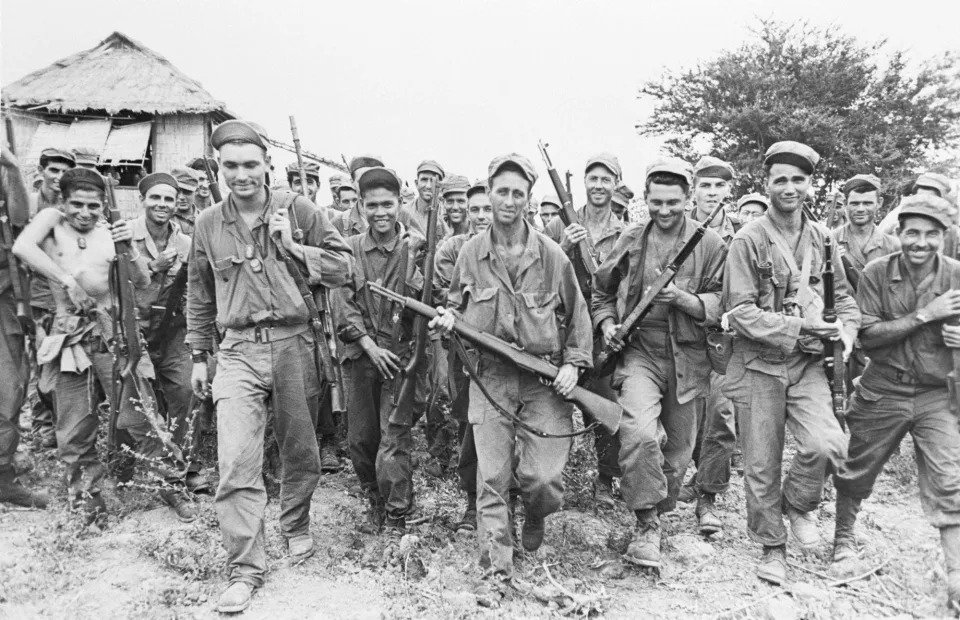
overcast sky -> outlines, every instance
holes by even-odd
[[[262,124],[273,137],[290,143],[288,115],[296,115],[304,148],[332,158],[368,152],[379,154],[405,178],[411,178],[420,159],[436,158],[451,172],[480,177],[492,157],[511,150],[523,153],[540,165],[536,139],[548,141],[555,164],[580,178],[586,158],[603,149],[619,155],[627,183],[638,188],[646,165],[657,153],[657,141],[637,136],[634,126],[650,109],[636,98],[638,86],[669,68],[682,69],[738,45],[762,16],[838,25],[865,41],[885,38],[917,59],[960,47],[960,29],[956,28],[959,2],[926,0],[899,2],[819,0],[776,4],[747,0],[702,1],[444,0],[327,2],[180,0],[1,0],[2,85],[97,43],[117,29],[161,54],[227,104],[234,113]],[[550,190],[545,177],[534,188],[537,196]],[[286,153],[277,153],[279,162],[290,161]]]

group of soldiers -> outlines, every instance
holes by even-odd
[[[215,410],[219,477],[215,499],[230,578],[217,606],[223,612],[243,611],[266,576],[264,450],[277,450],[281,464],[280,525],[291,556],[302,560],[315,552],[308,509],[322,472],[339,470],[338,434],[345,432],[347,451],[368,506],[362,532],[395,537],[426,517],[415,499],[413,428],[423,422],[433,476],[455,467],[467,504],[457,529],[478,530],[479,566],[498,589],[510,584],[517,549],[533,552],[542,545],[547,517],[563,505],[563,473],[576,433],[591,432],[597,452],[597,501],[635,512],[636,524],[624,559],[643,568],[661,566],[662,517],[682,501],[695,501],[699,531],[708,536],[723,530],[715,498],[727,490],[733,457],[742,455],[749,536],[762,547],[757,576],[778,585],[787,579],[787,536],[804,551],[821,545],[817,511],[829,475],[837,492],[833,558],[838,563],[857,557],[856,516],[884,465],[908,431],[914,437],[922,510],[941,534],[951,604],[960,601],[960,435],[953,370],[960,337],[960,272],[956,202],[949,180],[934,173],[921,175],[884,222],[875,223],[885,195],[879,178],[863,173],[842,184],[847,222],[835,231],[814,220],[807,207],[820,156],[808,145],[787,141],[773,144],[763,157],[765,192],[732,200],[734,167],[718,158],[658,160],[645,171],[644,214],[637,220],[617,157],[604,152],[588,159],[583,171],[587,203],[568,218],[558,195],[547,194],[531,209],[538,174],[532,162],[518,153],[496,157],[478,181],[448,173],[433,159],[418,165],[414,196],[379,156],[351,159],[348,176],[331,178],[332,205],[318,206],[319,167],[287,168],[288,190],[270,186],[266,141],[250,123],[226,121],[211,136],[217,158],[145,176],[138,185],[143,214],[133,221],[104,222],[107,181],[68,152],[50,149],[40,158],[41,189],[29,196],[15,157],[5,148],[2,163],[10,223],[20,233],[9,252],[34,274],[31,301],[40,331],[34,424],[66,466],[70,505],[91,523],[107,513],[100,489],[105,470],[96,449],[100,400],[120,397],[115,425],[123,443],[161,482],[159,494],[185,522],[197,517],[189,494],[209,488],[196,456],[197,411]],[[17,483],[13,460],[30,361],[7,269],[0,277],[1,368],[17,381],[0,382],[0,500],[42,507],[47,499]],[[147,381],[117,381],[111,367],[128,352],[116,346],[112,270],[122,263],[135,288],[144,351],[136,372]],[[337,342],[333,352],[342,370],[346,415],[337,416],[318,356],[324,342],[315,302],[325,296]],[[464,324],[551,363],[550,380],[458,337]],[[580,383],[623,410],[617,429],[583,412],[584,431],[575,430],[572,396]],[[840,342],[851,380],[849,405],[839,408],[822,360]],[[401,299],[419,299],[432,282],[432,311],[423,359],[407,376],[424,320]],[[600,347],[618,358],[612,375],[590,372]],[[796,443],[788,472],[781,474],[787,429]],[[230,193],[215,205],[209,189],[221,176]],[[624,326],[627,316],[652,295],[639,322]],[[174,283],[186,269],[185,303]],[[174,306],[176,321],[160,321]]]

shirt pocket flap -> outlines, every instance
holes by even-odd
[[[498,287],[490,287],[482,288],[471,285],[466,285],[465,290],[471,301],[478,302],[487,301],[494,298],[498,291]]]
[[[224,280],[228,280],[244,261],[242,258],[236,257],[227,257],[213,262],[212,267],[217,276]]]

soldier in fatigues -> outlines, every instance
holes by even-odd
[[[623,473],[621,488],[628,508],[636,514],[636,528],[625,559],[637,565],[660,568],[662,535],[659,514],[672,511],[694,446],[697,409],[709,390],[710,365],[706,355],[704,327],[719,321],[720,284],[717,275],[723,259],[724,244],[709,228],[674,280],[657,294],[653,307],[630,335],[612,380],[625,414],[620,429],[619,463]],[[692,181],[687,163],[670,158],[657,162],[647,169],[645,199],[652,217],[647,224],[632,226],[624,232],[594,278],[593,321],[608,343],[620,324],[693,233],[697,224],[685,216]]]
[[[723,306],[736,337],[724,384],[724,392],[733,402],[739,419],[743,442],[748,531],[751,539],[763,545],[763,556],[757,573],[761,579],[779,584],[786,580],[786,531],[781,514],[787,513],[793,536],[803,549],[815,549],[820,543],[816,514],[826,476],[836,470],[846,454],[846,440],[831,408],[831,394],[821,360],[824,339],[843,340],[845,354],[849,356],[861,316],[847,288],[842,269],[836,269],[836,308],[840,321],[827,324],[822,318],[822,278],[825,229],[802,214],[802,201],[808,190],[819,155],[807,145],[788,141],[772,145],[765,154],[766,189],[772,205],[765,215],[741,229],[730,244],[723,280]],[[780,481],[785,429],[793,434],[798,446],[788,474]]]
[[[698,522],[699,532],[704,535],[714,534],[722,530],[722,522],[715,508],[715,496],[727,491],[731,472],[731,457],[736,445],[736,421],[733,403],[722,394],[724,375],[710,373],[710,394],[701,402],[702,406],[697,415],[697,444],[694,450],[694,460],[697,467],[696,474],[690,484],[681,491],[681,500],[688,487],[697,501],[695,512]],[[693,190],[696,206],[690,215],[693,220],[701,222],[719,205],[729,200],[734,171],[728,163],[714,157],[707,156],[700,159],[694,167],[694,186]],[[732,218],[724,209],[708,225],[728,245],[736,231]]]
[[[187,163],[187,167],[197,172],[198,186],[194,196],[194,204],[199,212],[213,205],[213,196],[210,187],[219,183],[218,172],[219,174],[219,167],[215,159],[211,158],[206,158],[206,166],[203,158],[198,157]],[[212,178],[208,178],[207,166],[212,174]]]
[[[155,384],[164,404],[168,423],[174,430],[174,440],[185,454],[189,454],[187,475],[185,481],[191,491],[208,490],[209,484],[200,473],[200,464],[195,441],[199,431],[195,420],[191,418],[192,391],[190,385],[191,365],[189,349],[185,343],[186,327],[182,299],[170,300],[171,288],[180,270],[184,269],[190,251],[191,239],[180,231],[179,225],[172,220],[179,190],[176,179],[167,173],[153,173],[143,178],[138,185],[143,215],[130,222],[135,247],[146,259],[151,282],[144,288],[137,290],[136,295],[141,327],[156,374]],[[169,303],[174,304],[172,317],[161,333],[161,323]]]
[[[367,221],[362,211],[359,199],[359,193],[356,184],[348,180],[343,180],[337,189],[338,203],[343,208],[333,216],[332,223],[345,238],[351,236],[365,232],[368,227]]]
[[[470,385],[469,376],[464,369],[454,347],[450,347],[447,355],[449,362],[449,388],[452,400],[450,413],[458,423],[459,454],[458,467],[460,486],[467,495],[467,507],[457,526],[457,530],[474,531],[477,525],[476,497],[477,493],[477,457],[472,425],[468,420]],[[436,255],[434,277],[434,293],[436,302],[443,307],[446,303],[449,286],[462,246],[477,234],[483,233],[489,228],[492,217],[492,208],[485,180],[477,180],[466,192],[468,218],[471,231],[448,239],[439,247]]]
[[[218,327],[225,331],[217,356],[217,374],[212,387],[216,405],[220,478],[215,502],[227,557],[229,585],[219,598],[217,610],[231,614],[248,608],[253,591],[262,585],[268,567],[264,537],[264,513],[267,501],[261,470],[269,398],[283,466],[280,505],[280,529],[295,560],[309,557],[315,550],[310,532],[310,502],[320,476],[320,461],[309,398],[319,393],[320,385],[310,313],[295,279],[279,255],[278,244],[289,254],[307,286],[340,287],[350,275],[350,251],[325,214],[304,197],[284,191],[270,191],[266,185],[267,161],[266,146],[255,128],[240,121],[226,121],[211,136],[230,194],[219,204],[199,214],[188,268],[187,341],[193,352],[192,388],[199,398],[208,391],[207,357],[212,350]]]
[[[11,247],[0,247],[0,374],[4,378],[0,383],[0,501],[26,507],[46,507],[48,501],[45,495],[32,492],[18,482],[14,465],[14,457],[20,440],[19,419],[29,373],[28,357],[24,348],[25,334],[17,315],[17,303],[25,300],[15,298],[10,273]],[[29,197],[14,154],[4,145],[0,153],[0,176],[2,191],[0,199],[6,202],[9,228],[15,235],[27,224],[29,213]]]
[[[847,458],[835,478],[837,494],[833,562],[842,562],[857,556],[855,521],[862,501],[871,495],[875,481],[907,432],[911,434],[916,452],[920,499],[924,514],[933,526],[939,529],[947,568],[948,603],[954,612],[960,601],[960,433],[957,422],[958,401],[955,389],[955,361],[960,342],[960,327],[949,324],[960,316],[960,262],[938,254],[946,230],[952,223],[948,201],[937,197],[915,196],[901,202],[898,237],[903,250],[871,261],[863,272],[857,298],[863,317],[859,338],[870,360],[859,381],[846,418],[851,434]]]
[[[393,407],[394,377],[409,359],[413,346],[412,316],[373,294],[367,287],[367,282],[374,282],[406,296],[415,296],[423,287],[423,277],[416,265],[415,257],[425,240],[418,234],[407,230],[397,221],[400,208],[400,181],[392,171],[382,167],[364,169],[358,180],[361,199],[368,223],[367,231],[346,239],[354,254],[353,280],[331,293],[338,335],[344,343],[343,364],[349,422],[348,432],[351,460],[369,501],[368,517],[360,529],[367,533],[378,533],[382,526],[390,536],[403,533],[413,505],[411,412],[408,403]]]
[[[172,219],[180,228],[183,233],[192,237],[194,232],[199,211],[194,202],[195,194],[199,187],[199,176],[195,170],[188,168],[174,168],[170,173],[178,182],[177,207]]]
[[[577,212],[578,221],[565,227],[559,217],[553,219],[544,229],[544,234],[559,244],[573,263],[583,295],[590,305],[593,283],[579,257],[578,243],[585,238],[590,242],[597,265],[601,264],[611,253],[624,228],[622,220],[613,213],[612,204],[615,189],[622,175],[619,162],[614,154],[602,153],[588,159],[584,172],[584,183],[588,198],[587,204]],[[598,466],[597,501],[610,509],[615,505],[613,494],[613,479],[622,476],[622,471],[618,463],[620,443],[616,435],[611,434],[601,426],[597,426],[594,431]],[[604,377],[595,382],[591,389],[610,400],[616,400],[616,395],[610,385],[610,377]],[[594,421],[586,413],[583,420],[588,424]]]
[[[146,261],[136,250],[116,258],[114,243],[132,239],[132,229],[128,222],[119,221],[109,229],[101,223],[106,181],[95,171],[78,167],[64,173],[59,181],[64,200],[63,212],[53,209],[41,211],[21,234],[13,248],[14,254],[56,286],[51,289],[57,308],[52,331],[38,353],[38,361],[50,361],[58,370],[56,378],[57,412],[56,428],[59,457],[67,465],[67,483],[72,511],[80,512],[87,523],[104,518],[107,511],[100,489],[105,470],[97,455],[98,411],[94,397],[95,382],[99,382],[110,400],[114,397],[112,370],[114,358],[110,351],[115,336],[110,318],[114,303],[109,284],[112,260],[128,261],[133,285],[142,289],[149,281]],[[155,401],[146,382],[125,379],[119,391],[117,428],[133,439],[135,449],[156,474],[174,485],[181,485],[185,468],[178,454],[162,441],[155,411],[149,411]],[[166,487],[159,494],[185,522],[197,518],[195,509],[185,502],[176,488]],[[142,355],[137,372],[143,379],[153,377],[149,357]]]

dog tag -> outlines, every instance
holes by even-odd
[[[261,261],[255,258],[250,261],[251,269],[256,273],[260,273],[263,268]]]
[[[249,260],[253,259],[255,255],[255,251],[253,246],[248,244],[245,248],[245,253],[244,251],[245,257],[248,261]]]
[[[87,242],[85,237],[80,237],[77,239],[77,243],[80,250],[83,250],[87,248]]]

